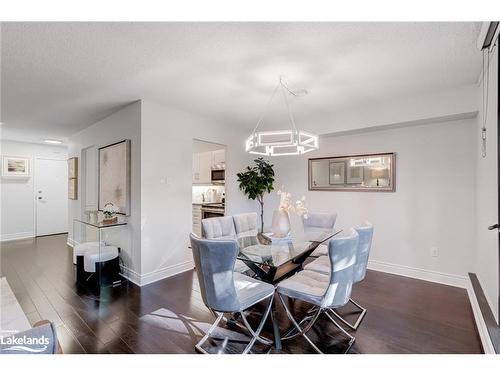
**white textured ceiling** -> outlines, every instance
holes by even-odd
[[[243,126],[251,130],[258,119],[279,76],[284,75],[291,86],[308,89],[309,95],[294,100],[294,114],[303,121],[308,120],[307,130],[314,131],[313,118],[333,118],[337,112],[375,100],[396,98],[409,93],[425,94],[473,84],[477,81],[481,65],[481,54],[475,47],[480,23],[2,23],[2,117],[4,138],[65,138],[99,120],[125,104],[138,99],[152,100],[214,118],[233,126]]]

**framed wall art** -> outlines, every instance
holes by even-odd
[[[359,184],[363,183],[364,173],[364,168],[361,166],[354,166],[348,165],[347,169],[347,173],[346,180],[347,184]]]
[[[331,161],[329,164],[329,184],[332,185],[343,185],[345,182],[345,162],[341,161],[339,162],[335,161]]]
[[[111,203],[118,208],[117,213],[130,216],[130,140],[125,140],[99,148],[98,153],[98,164],[99,168],[98,179],[98,209],[102,210],[106,204]]]
[[[75,200],[79,199],[78,198],[78,158],[76,157],[71,157],[73,158],[68,159],[68,199]]]
[[[28,178],[31,176],[30,165],[30,158],[28,157],[6,156],[2,156],[2,177],[13,178]]]

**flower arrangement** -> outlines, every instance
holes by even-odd
[[[291,194],[284,191],[284,185],[277,193],[280,197],[279,210],[288,213],[295,213],[302,217],[307,218],[307,213],[308,211],[305,205],[305,196],[302,196],[301,199],[296,201],[294,205]]]
[[[113,203],[106,203],[104,206],[102,211],[104,215],[104,221],[108,223],[117,221],[115,215],[118,210],[116,206],[115,207]]]

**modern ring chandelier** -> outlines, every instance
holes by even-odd
[[[272,156],[291,155],[299,155],[319,149],[317,135],[297,129],[291,110],[287,95],[300,96],[308,93],[306,90],[292,91],[283,81],[281,76],[279,82],[274,90],[265,109],[271,104],[277,92],[280,87],[282,92],[288,112],[288,116],[291,128],[286,130],[262,131],[257,131],[265,116],[265,111],[257,123],[252,133],[246,141],[246,151],[253,154]]]

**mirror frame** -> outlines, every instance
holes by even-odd
[[[362,154],[339,156],[321,157],[308,159],[308,191],[340,191],[363,192],[396,192],[396,153],[392,152],[386,152],[384,153],[378,153]],[[391,185],[388,187],[381,187],[377,188],[371,187],[368,188],[352,186],[343,186],[341,187],[333,185],[326,187],[312,187],[311,174],[312,162],[320,160],[324,160],[328,159],[333,161],[337,159],[368,157],[373,157],[375,156],[389,156],[391,161],[391,169],[390,173],[391,177]]]

